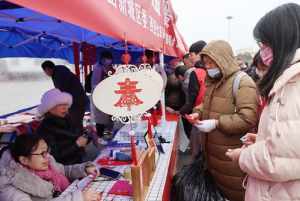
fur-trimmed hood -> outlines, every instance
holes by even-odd
[[[233,51],[230,45],[230,44],[225,41],[221,40],[217,40],[209,43],[205,46],[201,53],[201,56],[205,56],[204,55],[208,56],[213,60],[214,60],[221,70],[223,76],[221,80],[220,81],[227,79],[236,72],[240,70],[240,69],[234,57]]]

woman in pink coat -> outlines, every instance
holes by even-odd
[[[269,101],[267,105],[262,112],[257,135],[248,134],[245,146],[239,149],[230,150],[225,154],[233,160],[237,160],[241,169],[249,175],[245,180],[246,192],[245,201],[300,201],[300,6],[296,4],[285,4],[268,13],[259,21],[254,30],[254,36],[259,43],[262,60],[269,67],[259,85],[260,93]]]

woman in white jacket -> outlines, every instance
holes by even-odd
[[[70,183],[69,179],[75,179],[86,176],[92,173],[97,174],[95,166],[93,166],[89,163],[80,164],[76,165],[64,166],[56,162],[54,158],[49,153],[49,147],[40,135],[34,134],[36,135],[22,135],[17,137],[14,144],[2,154],[0,161],[0,200],[3,201],[99,201],[99,193],[91,190],[81,192],[83,191],[78,190],[63,197],[56,197],[67,188]]]
[[[254,36],[259,43],[262,60],[269,67],[259,85],[260,91],[262,96],[267,99],[268,103],[262,112],[257,135],[249,134],[246,145],[240,149],[230,150],[226,153],[232,160],[236,160],[243,171],[247,173],[249,178],[245,179],[246,191],[245,201],[300,201],[300,92],[300,6],[296,4],[285,4],[268,13],[259,21],[254,30]]]

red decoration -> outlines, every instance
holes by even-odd
[[[118,180],[112,187],[108,193],[109,194],[119,195],[124,196],[132,196],[133,194],[133,188],[131,184],[129,184],[129,182],[125,180]]]
[[[137,157],[137,155],[136,146],[134,133],[132,134],[130,134],[131,150],[132,161],[133,165],[137,165],[137,160],[138,162]]]
[[[35,120],[36,121],[32,121],[30,124],[31,130],[34,132],[37,130],[40,124],[40,122]]]
[[[148,133],[150,139],[154,138],[153,137],[152,129],[152,125],[151,116],[149,116],[151,115],[147,116],[148,125],[147,129],[147,133]]]
[[[73,47],[74,61],[75,69],[75,73],[79,79],[80,77],[80,73],[79,62],[80,64],[79,57],[80,57],[79,54],[79,44],[74,42],[73,43]]]
[[[151,64],[155,64],[157,59],[154,54],[153,52],[153,57],[151,62],[153,63]]]
[[[22,124],[16,127],[17,136],[18,135],[23,135],[28,133],[29,132],[29,128],[27,124]]]
[[[146,116],[148,122],[147,133],[149,140],[149,144],[151,147],[155,147],[155,143],[153,137],[152,126],[153,126],[151,114]]]
[[[88,74],[89,74],[92,68],[92,65],[96,63],[96,47],[85,42],[84,41],[81,45],[82,47],[83,62],[84,76],[85,79]]]
[[[152,123],[154,127],[157,126],[158,122],[158,115],[156,107],[152,112],[151,116],[152,118]]]
[[[126,65],[130,63],[131,59],[131,55],[129,53],[125,53],[121,56],[121,60],[125,65],[126,63]]]
[[[188,48],[178,30],[176,26],[176,15],[172,7],[171,0],[158,1],[142,0],[136,1],[132,4],[133,0],[128,1],[106,0],[92,0],[84,1],[80,0],[72,1],[66,1],[42,0],[38,1],[28,0],[8,0],[11,2],[26,8],[31,9],[44,14],[81,27],[99,34],[91,37],[86,36],[85,39],[92,41],[97,43],[101,38],[104,35],[117,39],[124,38],[124,31],[126,31],[126,39],[135,45],[153,49],[157,51],[161,50],[163,48],[164,53],[171,56],[176,56],[180,57],[187,52]],[[161,13],[159,16],[158,12],[153,9],[153,2],[159,2],[161,5]],[[147,23],[136,23],[135,18],[140,19],[146,17],[147,15]],[[156,27],[160,27],[158,35]],[[60,35],[65,36],[63,33],[56,33]],[[142,9],[143,14],[139,13]],[[123,4],[127,1],[127,5]],[[154,27],[156,31],[152,31]],[[127,10],[126,14],[123,12]],[[154,22],[155,22],[155,26],[153,27]]]
[[[139,105],[143,103],[143,101],[138,98],[135,93],[137,92],[141,92],[143,90],[141,89],[137,89],[136,86],[138,82],[139,81],[132,81],[128,78],[126,78],[124,82],[120,82],[116,83],[120,86],[120,90],[116,90],[115,93],[117,94],[121,94],[121,96],[117,103],[113,105],[116,107],[127,107],[127,111],[131,111],[132,104],[133,105]]]
[[[147,59],[148,60],[146,56],[147,55],[142,55],[141,59],[142,63],[147,63]]]
[[[98,160],[97,161],[98,164],[102,166],[118,166],[129,165],[133,162],[131,161],[122,161],[112,160],[108,157],[103,157],[105,158],[102,158]]]

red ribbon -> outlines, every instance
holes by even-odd
[[[74,60],[75,70],[75,74],[76,74],[78,78],[80,78],[80,74],[79,61],[80,63],[79,58],[79,44],[74,42],[73,43],[73,48]]]
[[[137,153],[136,148],[135,139],[134,135],[132,135],[130,136],[131,144],[131,149],[132,161],[133,165],[137,165],[137,160],[138,162],[137,157]]]

